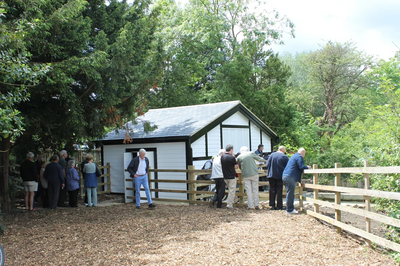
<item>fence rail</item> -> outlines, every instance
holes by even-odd
[[[159,201],[165,201],[195,204],[208,204],[209,202],[205,201],[201,201],[198,199],[209,198],[211,197],[216,193],[212,191],[206,191],[196,190],[198,187],[211,185],[216,183],[214,181],[202,180],[196,180],[196,175],[202,175],[211,174],[211,170],[198,170],[193,167],[195,166],[189,166],[188,169],[149,169],[149,184],[151,192],[161,192],[180,193],[189,195],[187,200],[182,199],[156,198],[152,200]],[[188,173],[188,179],[186,180],[156,179],[151,178],[151,173],[163,173],[161,172],[170,173]],[[245,206],[245,196],[248,196],[245,192],[244,183],[240,168],[235,171],[239,174],[239,179],[237,182],[238,187],[235,195],[239,197],[239,202],[235,205],[241,206]],[[157,189],[151,185],[156,183],[166,183],[187,184],[189,188],[185,190],[177,189]],[[266,176],[266,170],[259,170],[259,176]],[[269,185],[269,182],[259,182],[259,186]],[[126,187],[126,191],[134,191],[134,187]],[[126,178],[125,181],[133,183],[133,178]],[[135,199],[135,196],[127,196],[126,199]],[[296,188],[297,194],[303,188]],[[287,191],[283,190],[283,195],[285,195]],[[228,195],[227,190],[224,195]],[[143,187],[140,191],[144,191]],[[146,199],[143,196],[141,199]]]
[[[314,211],[306,210],[306,214],[312,216],[335,226],[339,234],[343,229],[366,239],[369,244],[372,242],[395,251],[400,252],[400,244],[391,241],[381,237],[372,234],[370,225],[371,219],[381,222],[385,224],[400,228],[400,220],[385,215],[372,212],[370,210],[371,197],[388,199],[393,200],[400,200],[400,193],[374,190],[370,190],[370,174],[400,174],[400,167],[369,167],[366,161],[364,167],[346,168],[341,168],[339,164],[335,164],[335,168],[319,169],[317,165],[313,165],[313,169],[305,170],[303,174],[313,174],[313,184],[302,184],[303,188],[313,189],[314,193],[314,198],[300,196],[301,201],[305,200],[314,204]],[[365,181],[365,189],[353,188],[340,186],[341,182],[341,174],[347,174],[350,173],[363,174]],[[364,196],[365,205],[365,209],[361,210],[341,205],[341,193],[350,193],[356,195],[360,195]],[[343,211],[366,218],[365,231],[342,222],[341,215],[342,210]],[[319,174],[335,174],[335,186],[318,185],[318,179]],[[335,192],[335,202],[322,201],[318,199],[318,194],[320,190]],[[319,213],[319,206],[331,208],[335,210],[335,219],[323,215]]]

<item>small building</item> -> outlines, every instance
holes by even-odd
[[[151,168],[158,169],[186,169],[190,165],[194,165],[196,169],[201,169],[205,161],[218,154],[219,150],[229,144],[234,145],[234,153],[239,152],[241,146],[247,146],[250,150],[255,151],[260,143],[264,145],[264,152],[271,152],[274,145],[278,143],[278,136],[274,132],[239,101],[166,108],[152,109],[136,119],[136,123],[130,122],[124,125],[123,129],[115,130],[107,134],[104,138],[96,141],[102,145],[102,162],[111,164],[111,192],[116,193],[133,194],[133,190],[127,193],[126,187],[132,187],[131,181],[128,185],[125,180],[129,175],[125,170],[132,158],[136,157],[140,148],[146,149]],[[187,173],[167,173],[153,173],[152,178],[186,180]],[[166,198],[186,199],[186,194],[178,193],[153,192],[153,197]],[[156,183],[154,188],[165,189],[187,189],[186,184],[162,183]],[[145,122],[157,128],[153,131],[145,132]],[[131,138],[131,142],[126,142],[127,135]]]

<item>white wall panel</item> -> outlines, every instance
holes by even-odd
[[[222,133],[223,131],[223,147],[224,147],[229,144],[232,144],[234,147],[234,153],[235,153],[239,152],[241,147],[245,146],[249,147],[249,129],[247,128],[223,128]]]
[[[262,143],[264,146],[264,152],[272,152],[271,144],[271,140],[269,136],[263,132],[262,133]]]
[[[193,157],[202,157],[206,156],[206,148],[205,135],[204,135],[197,140],[191,144]]]
[[[220,126],[218,125],[207,133],[208,150],[208,154],[209,156],[218,155],[219,150],[221,149],[221,139]]]
[[[224,125],[241,125],[248,126],[249,124],[249,120],[242,114],[239,111],[237,112],[221,123]]]
[[[262,143],[260,143],[261,139],[260,134],[260,130],[257,126],[252,123],[251,124],[250,128],[251,132],[251,151],[256,151],[258,149],[258,145]]]

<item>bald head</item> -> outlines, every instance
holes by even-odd
[[[287,152],[286,151],[285,147],[283,146],[279,146],[278,151],[282,152],[283,153]]]
[[[306,152],[304,148],[300,148],[298,151],[299,154],[303,157],[304,157]]]

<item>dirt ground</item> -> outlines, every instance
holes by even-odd
[[[352,238],[337,234],[335,229],[322,224],[314,218],[304,215],[289,215],[284,211],[273,211],[269,210],[251,211],[241,208],[237,210],[217,209],[206,206],[159,205],[153,210],[144,209],[136,210],[134,204],[117,204],[103,207],[49,210],[39,210],[32,212],[22,212],[5,216],[3,220],[6,226],[6,232],[0,239],[6,253],[6,265],[143,265],[147,264],[188,265],[395,265],[395,261],[389,256],[362,245]]]

